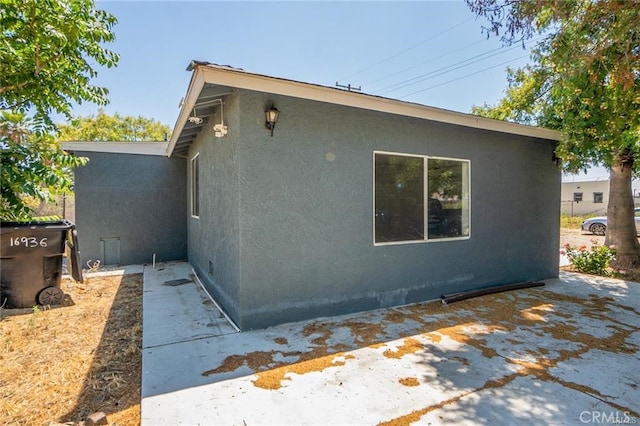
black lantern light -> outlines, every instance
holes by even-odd
[[[269,130],[271,131],[271,137],[273,137],[273,132],[279,115],[279,111],[273,104],[268,111],[265,112],[266,118],[265,127]]]

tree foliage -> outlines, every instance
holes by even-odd
[[[103,110],[99,110],[98,114],[74,118],[70,124],[59,125],[60,133],[59,140],[64,141],[162,141],[167,140],[170,134],[171,130],[169,126],[163,124],[156,120],[139,116],[135,117],[131,116],[123,116],[117,113],[113,115],[106,114]]]
[[[491,0],[467,0],[473,11],[488,18],[491,24],[486,30],[495,34],[502,34],[503,41],[510,43],[520,41],[538,32],[547,35],[532,51],[533,64],[522,69],[509,70],[509,87],[503,100],[494,107],[486,106],[474,108],[474,112],[497,118],[538,125],[563,131],[566,137],[558,147],[558,154],[568,171],[575,172],[594,164],[610,167],[621,159],[620,154],[637,156],[640,125],[640,1],[574,0],[570,1],[529,0],[514,2]]]
[[[118,55],[102,47],[102,43],[113,41],[115,37],[111,30],[117,19],[107,12],[95,9],[92,0],[1,0],[0,19],[1,36],[0,43],[0,74],[2,78],[0,85],[0,108],[24,112],[32,110],[34,124],[39,128],[54,128],[50,113],[55,112],[71,118],[72,102],[81,103],[86,101],[99,104],[107,104],[107,88],[90,85],[90,80],[98,75],[94,64],[110,67],[115,66],[119,59]]]
[[[495,106],[474,107],[475,113],[495,118],[539,125],[562,131],[565,137],[557,146],[556,153],[568,172],[577,172],[593,165],[602,165],[610,168],[611,184],[607,241],[618,245],[618,260],[624,257],[626,266],[640,267],[640,252],[633,219],[633,201],[631,193],[632,171],[638,172],[640,151],[640,0],[523,0],[514,2],[509,0],[466,0],[472,11],[488,19],[487,33],[501,36],[506,43],[523,42],[534,34],[540,34],[543,38],[532,50],[532,64],[518,70],[509,70],[509,86],[503,99]]]
[[[32,213],[31,209],[26,201],[27,196],[43,201],[51,201],[53,196],[58,193],[71,190],[72,181],[70,172],[73,167],[84,165],[88,159],[71,155],[62,150],[51,134],[34,133],[31,129],[33,125],[22,113],[3,112],[0,117],[0,159],[2,166],[0,170],[0,186],[1,190],[0,219],[11,221],[29,220]]]
[[[119,56],[101,45],[115,40],[111,30],[116,22],[115,17],[104,11],[96,9],[92,0],[0,0],[0,108],[3,112],[0,145],[2,176],[2,194],[0,211],[2,220],[28,219],[31,213],[21,200],[27,194],[45,201],[52,192],[66,189],[71,184],[65,171],[84,162],[65,154],[51,137],[57,130],[53,120],[54,113],[71,119],[72,104],[86,102],[107,104],[107,88],[95,86],[89,82],[97,75],[96,66],[116,66]]]

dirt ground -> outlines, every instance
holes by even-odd
[[[0,309],[0,425],[50,425],[60,423],[76,426],[94,412],[104,411],[110,425],[136,425],[140,423],[140,406],[142,314],[142,274],[135,275],[89,278],[82,284],[64,280],[61,287],[67,296],[64,305],[52,309],[38,308],[15,310]]]
[[[560,248],[561,247],[568,243],[573,246],[577,246],[586,245],[590,247],[593,241],[597,241],[598,244],[604,244],[605,236],[599,236],[588,233],[578,229],[561,228]]]

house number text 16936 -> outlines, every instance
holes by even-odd
[[[35,237],[16,237],[10,239],[10,247],[19,246],[23,246],[29,248],[43,247],[47,247],[47,238],[38,239]]]

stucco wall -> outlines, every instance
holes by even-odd
[[[242,329],[262,327],[277,323],[325,315],[332,315],[438,298],[443,293],[490,285],[548,278],[558,275],[560,172],[552,160],[553,142],[461,127],[304,100],[243,91],[239,93],[240,106],[238,127],[230,127],[230,132],[239,132],[238,158],[234,160],[239,168],[240,294],[241,315],[235,319]],[[466,240],[374,247],[372,236],[373,218],[373,154],[376,150],[467,159],[471,161],[471,237]],[[264,111],[272,102],[281,111],[273,139],[264,128]]]
[[[438,298],[441,294],[483,286],[549,278],[558,275],[560,172],[552,160],[553,142],[444,124],[305,100],[241,90],[225,97],[225,120],[230,132],[225,138],[215,138],[210,128],[219,118],[213,117],[190,149],[189,159],[200,153],[200,218],[188,217],[189,260],[207,287],[241,329],[258,328],[284,322],[410,303]],[[379,246],[373,244],[373,151],[386,151],[470,160],[471,192],[471,237],[465,240]],[[264,111],[273,103],[282,112],[272,138],[264,127]]]
[[[598,214],[602,215],[606,214],[607,207],[609,199],[609,180],[602,181],[565,182],[563,182],[561,188],[561,209],[562,213],[573,216],[577,215]],[[574,202],[574,193],[582,193],[583,197],[582,201],[578,202]],[[602,193],[602,202],[598,203],[594,202],[596,192]]]
[[[234,321],[240,322],[240,246],[239,213],[240,193],[238,187],[238,155],[239,135],[237,97],[229,96],[224,99],[224,116],[229,132],[224,138],[215,138],[212,126],[220,121],[220,111],[216,108],[216,115],[211,117],[190,149],[188,161],[189,174],[191,171],[191,158],[199,153],[200,181],[200,210],[198,218],[192,217],[189,210],[188,215],[188,233],[189,261],[207,288]],[[188,205],[191,205],[190,188],[188,194]]]
[[[155,253],[157,262],[187,259],[186,234],[186,197],[185,193],[186,163],[184,159],[159,156],[90,152],[76,151],[76,155],[89,157],[89,164],[75,170],[76,222],[83,265],[100,260],[102,265],[116,263],[123,265],[132,264],[151,263]],[[107,259],[103,258],[105,247]]]

